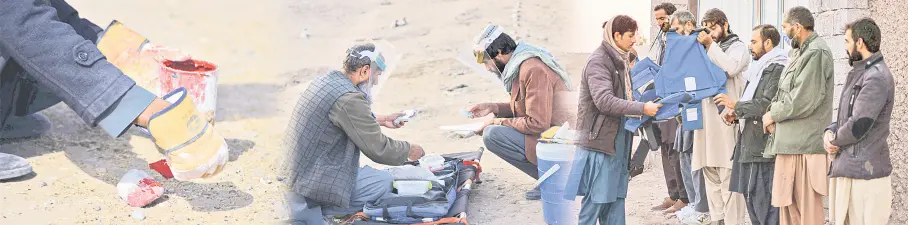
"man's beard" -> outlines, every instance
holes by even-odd
[[[374,96],[373,90],[374,84],[372,84],[370,80],[368,80],[356,86],[365,95],[366,99],[368,99],[371,104],[372,100],[373,102]]]
[[[753,52],[752,57],[754,61],[758,61],[761,57],[765,55],[768,52],[764,49],[762,49],[761,52]]]
[[[850,56],[849,57],[849,64],[850,66],[854,66],[854,63],[857,62],[861,61],[864,59],[862,55],[858,52],[855,50],[851,51],[851,53],[849,53],[846,49],[846,55]]]
[[[727,39],[728,35],[724,30],[720,30],[718,35],[714,40],[715,42],[720,43],[721,43]]]
[[[507,64],[507,62],[501,62],[497,59],[493,59],[493,61],[495,64],[499,72],[503,72]]]
[[[663,23],[663,24],[660,29],[661,29],[662,32],[665,33],[669,31],[671,27],[670,23]]]
[[[794,35],[792,33],[786,32],[786,34],[789,38],[791,43],[791,47],[794,49],[799,49],[800,47],[799,39]]]

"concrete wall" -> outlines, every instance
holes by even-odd
[[[908,148],[905,144],[908,140],[908,81],[908,44],[908,36],[906,36],[906,24],[908,24],[908,6],[904,0],[870,0],[869,4],[871,17],[878,23],[882,32],[882,45],[881,50],[894,76],[896,83],[895,103],[891,127],[891,135],[889,139],[892,161],[895,168],[892,175],[894,192],[893,213],[889,224],[908,224]],[[867,1],[850,0],[860,3]]]
[[[835,101],[837,102],[848,71],[850,71],[845,50],[844,26],[848,23],[857,19],[870,16],[869,0],[810,0],[809,7],[814,16],[815,20],[815,30],[826,42],[829,46],[835,60],[835,69],[834,67],[836,82],[835,95]]]
[[[850,67],[847,63],[844,40],[844,25],[861,17],[872,17],[881,28],[883,41],[881,50],[895,78],[896,84],[896,92],[894,112],[891,124],[891,135],[889,139],[892,161],[894,165],[892,176],[894,192],[893,211],[890,224],[908,224],[908,189],[908,176],[904,173],[908,172],[908,147],[902,144],[908,141],[908,103],[906,97],[908,93],[908,72],[906,60],[908,56],[908,40],[904,32],[908,31],[904,28],[908,20],[906,2],[897,0],[811,0],[809,8],[814,12],[816,20],[816,30],[824,39],[829,44],[836,62],[835,68],[836,78],[836,100],[841,89]]]

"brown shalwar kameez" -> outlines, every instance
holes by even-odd
[[[772,205],[780,208],[780,225],[821,225],[825,223],[825,213],[823,203],[823,196],[827,195],[829,180],[826,175],[829,168],[829,160],[825,154],[780,154],[776,157],[772,196]]]

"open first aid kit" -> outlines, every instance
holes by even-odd
[[[367,202],[362,211],[350,217],[341,224],[348,225],[424,224],[460,224],[467,225],[466,216],[468,197],[474,183],[481,183],[479,176],[482,170],[479,161],[485,149],[481,148],[477,151],[442,155],[427,156],[418,161],[409,162],[402,166],[387,168],[394,178],[392,192],[375,202]]]

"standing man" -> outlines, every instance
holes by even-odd
[[[683,182],[684,191],[689,200],[688,205],[675,212],[680,221],[685,224],[701,224],[710,222],[708,202],[702,170],[691,171],[691,160],[693,149],[692,141],[693,139],[693,131],[685,131],[679,126],[676,130],[675,148],[679,153],[679,172]],[[694,14],[689,11],[683,10],[676,12],[672,20],[672,27],[678,34],[685,35],[690,35],[696,27],[697,22]],[[663,211],[668,213],[671,211]]]
[[[773,25],[763,24],[755,27],[752,33],[750,47],[752,57],[754,61],[744,74],[747,81],[743,94],[737,101],[724,94],[717,95],[714,99],[717,103],[726,107],[723,116],[728,124],[737,124],[740,120],[741,131],[738,135],[735,151],[731,178],[730,191],[744,195],[751,223],[755,225],[775,225],[779,223],[778,208],[771,205],[771,194],[774,169],[774,158],[763,156],[767,138],[763,131],[762,117],[777,92],[779,79],[788,59],[788,51],[777,47],[780,40],[780,32]]]
[[[739,193],[734,193],[729,191],[732,163],[731,159],[734,151],[736,129],[724,124],[717,104],[713,98],[706,98],[702,100],[703,129],[694,131],[694,148],[692,166],[694,170],[702,169],[705,180],[711,218],[716,222],[722,221],[726,224],[738,224],[744,221],[745,206],[744,197]],[[705,12],[700,24],[711,32],[699,32],[698,41],[706,47],[707,54],[711,61],[727,73],[726,89],[730,100],[737,100],[744,88],[744,81],[741,74],[747,67],[750,61],[746,44],[739,40],[738,36],[732,32],[726,14],[721,10],[714,8]]]
[[[680,165],[679,152],[673,148],[678,122],[675,120],[671,120],[656,124],[654,132],[658,136],[661,152],[664,176],[666,181],[668,197],[664,198],[663,202],[653,207],[652,210],[661,210],[665,213],[674,213],[687,205],[688,199],[680,172]],[[651,59],[658,64],[662,65],[662,57],[665,47],[665,33],[671,28],[671,23],[670,19],[677,9],[672,3],[666,2],[654,7],[654,13],[655,19],[660,28],[654,38],[649,50]]]
[[[638,55],[640,59],[648,57],[652,59],[656,63],[661,65],[661,56],[664,50],[665,38],[666,32],[668,32],[671,27],[671,17],[677,10],[676,6],[669,2],[665,2],[658,5],[653,9],[654,19],[659,28],[653,38],[648,50],[647,55]]]
[[[829,162],[822,142],[824,130],[832,121],[832,107],[834,83],[833,58],[828,46],[814,31],[814,19],[810,11],[804,7],[794,7],[787,12],[782,25],[785,32],[791,39],[792,50],[790,62],[780,77],[778,92],[770,105],[769,110],[762,118],[764,128],[770,135],[766,152],[776,157],[772,188],[772,205],[780,208],[780,225],[814,224],[824,224],[823,196],[827,194],[829,180],[826,176],[829,168]]]
[[[881,38],[880,28],[871,18],[862,18],[845,26],[846,49],[852,69],[849,73],[840,100],[836,122],[829,126],[824,136],[825,148],[833,160],[831,170],[829,208],[831,220],[837,225],[849,224],[854,225],[887,224],[891,213],[892,195],[892,185],[891,180],[892,166],[888,144],[889,130],[894,98],[894,80],[880,50]]]
[[[630,16],[619,15],[603,24],[603,42],[591,55],[582,75],[578,113],[579,143],[573,166],[572,171],[584,171],[580,173],[572,173],[568,180],[576,180],[580,183],[569,184],[565,190],[568,195],[583,196],[578,224],[585,225],[625,225],[625,199],[627,195],[629,178],[629,163],[633,134],[622,127],[629,116],[654,115],[662,105],[651,102],[638,102],[633,100],[629,70],[629,52],[636,40],[637,24]]]
[[[482,135],[486,148],[534,179],[538,178],[535,147],[541,134],[553,126],[563,125],[567,121],[572,121],[577,107],[571,103],[570,94],[572,87],[569,75],[548,51],[521,41],[517,43],[497,25],[488,25],[476,38],[473,44],[473,61],[483,65],[500,80],[510,95],[510,101],[501,103],[484,103],[473,106],[470,110],[474,118],[483,117],[492,113],[496,118],[486,122],[475,134]],[[526,192],[526,200],[538,200],[541,196],[539,188]]]
[[[80,18],[76,10],[61,0],[38,1],[30,0],[11,0],[0,2],[0,104],[0,138],[38,137],[52,127],[46,118],[37,113],[62,101],[89,125],[100,127],[113,137],[120,137],[133,125],[148,128],[157,148],[163,149],[175,179],[182,180],[210,177],[220,172],[228,160],[228,148],[226,142],[211,126],[188,97],[185,89],[179,89],[161,98],[142,88],[107,60],[94,43],[101,28],[87,20]],[[20,177],[32,173],[32,168],[24,158],[0,152],[0,180]]]

